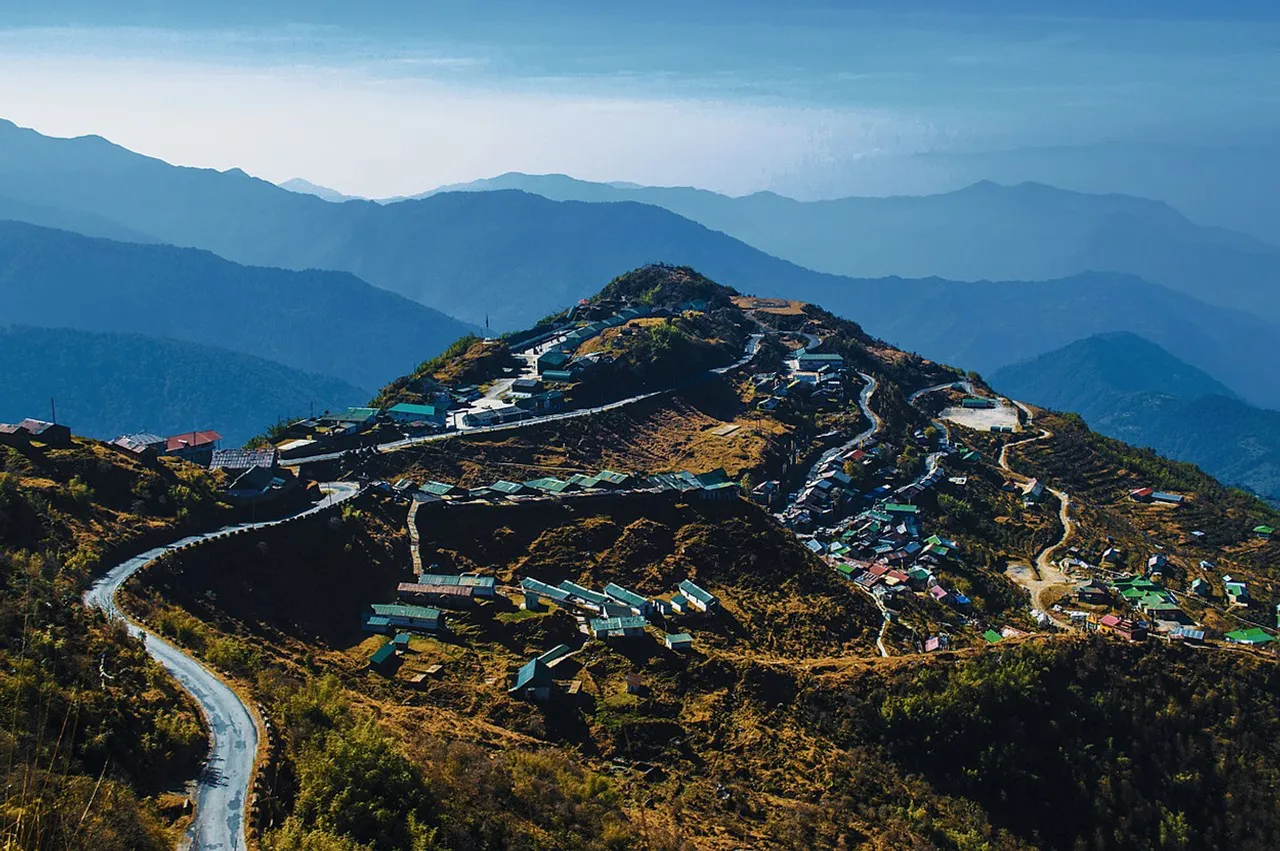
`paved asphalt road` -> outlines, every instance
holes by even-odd
[[[313,514],[358,493],[358,485],[340,482],[321,486],[328,494],[322,502],[286,519],[252,524],[239,524],[201,535],[190,536],[168,546],[155,548],[114,567],[85,592],[84,603],[126,623],[131,633],[143,637],[147,650],[199,704],[211,731],[212,749],[198,781],[195,818],[187,836],[192,851],[229,851],[246,848],[244,817],[247,797],[257,751],[258,731],[251,711],[232,690],[202,664],[129,619],[116,604],[116,592],[127,579],[150,562],[176,547],[212,540],[245,529],[263,528]]]

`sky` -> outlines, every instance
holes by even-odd
[[[837,194],[855,168],[918,153],[1115,142],[1239,145],[1280,136],[1280,3],[1122,0],[939,2],[764,3],[759,0],[610,4],[560,0],[472,2],[179,2],[50,0],[12,7],[0,0],[0,116],[53,136],[94,134],[177,164],[244,170],[276,182],[297,176],[352,194],[384,198],[512,171],[569,173],[584,179],[699,186],[737,194],[768,188],[803,197]]]

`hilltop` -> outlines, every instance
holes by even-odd
[[[278,845],[345,841],[408,849],[431,834],[443,847],[478,848],[527,842],[600,849],[623,842],[661,848],[818,847],[1010,849],[1100,847],[1155,847],[1175,835],[1188,847],[1268,848],[1280,832],[1268,806],[1278,752],[1275,660],[1225,638],[1273,625],[1280,551],[1257,530],[1280,523],[1280,513],[1192,468],[1091,432],[1080,419],[1002,401],[981,378],[894,348],[811,303],[745,295],[684,267],[650,266],[619,277],[577,306],[500,340],[467,339],[386,390],[360,450],[295,461],[306,474],[369,483],[340,516],[173,555],[130,590],[130,607],[153,624],[188,624],[193,652],[215,640],[252,648],[236,669],[283,735],[265,805]],[[389,416],[394,401],[463,412],[504,405],[526,412],[510,421],[404,436]],[[645,361],[647,328],[716,357]],[[353,797],[379,802],[368,818],[352,819],[332,803]],[[1162,638],[1129,643],[1120,634],[1137,617]],[[644,385],[646,362],[666,363],[660,379]],[[526,369],[538,373],[543,388],[515,384]],[[409,630],[382,619],[421,617]]]

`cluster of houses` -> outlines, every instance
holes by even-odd
[[[258,500],[279,495],[292,489],[298,483],[294,477],[283,472],[280,467],[281,453],[276,447],[223,449],[219,447],[222,437],[217,431],[205,430],[164,437],[146,433],[135,433],[118,436],[108,444],[119,450],[140,457],[175,457],[223,473],[225,477],[224,493],[233,500]]]
[[[372,488],[410,500],[422,502],[514,501],[580,494],[585,495],[624,492],[674,493],[690,494],[706,500],[732,499],[739,495],[739,487],[722,468],[698,474],[684,471],[646,476],[635,473],[622,473],[605,469],[592,475],[576,474],[563,479],[550,476],[522,482],[499,480],[488,485],[469,489],[450,483],[435,481],[419,483],[407,478],[394,483],[374,482]]]
[[[646,636],[651,620],[695,613],[714,614],[720,607],[719,599],[689,579],[682,580],[669,598],[643,596],[614,583],[607,584],[600,592],[567,580],[551,585],[527,576],[520,584],[524,597],[522,609],[540,611],[548,602],[577,611],[581,631],[591,638],[604,641],[626,640]],[[555,680],[553,668],[574,651],[562,644],[534,657],[517,671],[508,693],[539,701],[549,699]],[[662,642],[667,649],[684,652],[693,649],[693,638],[688,632],[670,633],[664,631]]]
[[[804,410],[831,410],[845,404],[851,390],[847,380],[848,372],[842,356],[834,353],[814,353],[802,348],[791,353],[784,362],[783,372],[763,372],[754,374],[750,379],[758,400],[755,404],[758,410],[771,413],[788,406],[798,407]]]
[[[8,446],[14,448],[26,448],[34,442],[49,448],[65,448],[71,446],[71,432],[68,426],[36,419],[28,418],[16,424],[0,423],[0,446]]]

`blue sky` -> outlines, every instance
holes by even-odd
[[[588,178],[695,184],[736,193],[767,187],[823,195],[823,183],[850,161],[936,150],[971,150],[1108,141],[1244,144],[1275,139],[1280,93],[1280,4],[1186,2],[949,2],[889,3],[655,2],[625,5],[544,0],[537,2],[78,3],[49,0],[5,13],[0,30],[0,115],[58,136],[94,132],[169,161],[222,168],[237,166],[275,181],[298,175],[356,194],[394,195],[513,170],[567,172]]]

